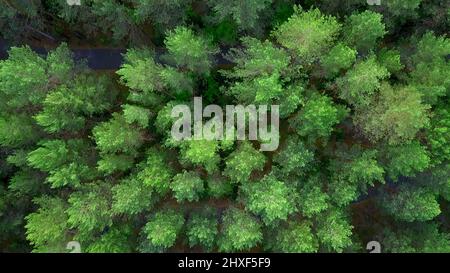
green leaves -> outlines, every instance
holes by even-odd
[[[289,221],[287,226],[281,228],[276,232],[275,243],[273,250],[277,252],[288,253],[313,253],[318,251],[319,246],[318,242],[316,238],[313,234],[311,228],[311,222],[301,222]]]
[[[246,203],[246,208],[250,211],[261,216],[264,222],[269,225],[278,220],[287,220],[288,215],[296,211],[295,201],[295,197],[292,189],[286,186],[286,184],[278,180],[273,175],[268,175],[258,182],[252,182],[244,184],[241,188],[245,195]]]
[[[382,22],[383,16],[378,13],[367,10],[363,12],[358,14],[352,14],[346,21],[343,31],[344,36],[344,40],[350,45],[361,51],[367,51],[374,48],[378,39],[382,38],[387,32],[386,32],[384,23]]]
[[[226,160],[226,167],[223,173],[231,179],[232,183],[247,182],[250,178],[252,171],[256,170],[260,171],[263,169],[265,162],[265,156],[253,148],[251,144],[247,142],[242,142],[237,149],[232,153],[229,156]]]
[[[217,18],[220,20],[231,17],[236,23],[241,30],[249,30],[254,29],[258,27],[259,18],[261,13],[268,8],[273,1],[271,0],[250,0],[246,1],[232,0],[207,0],[208,3],[212,8],[216,14]]]
[[[47,196],[43,196],[34,200],[34,201],[39,207],[37,211],[32,213],[25,217],[27,221],[26,228],[27,239],[32,243],[34,247],[44,249],[48,246],[51,246],[55,244],[64,244],[66,237],[66,232],[68,231],[67,216],[65,212],[67,205],[61,198],[54,198]]]
[[[425,147],[421,146],[419,142],[415,141],[410,143],[409,143],[398,146],[391,146],[387,147],[386,155],[388,158],[388,162],[386,168],[390,177],[393,179],[397,179],[400,176],[413,176],[417,173],[424,170],[429,166],[430,160],[428,153],[425,149]]]
[[[359,62],[341,78],[337,79],[338,88],[340,92],[339,96],[350,104],[356,107],[366,107],[370,102],[372,97],[381,85],[381,80],[386,78],[390,75],[387,69],[379,65],[376,61],[374,57],[371,57],[366,60]]]
[[[393,145],[403,143],[412,140],[420,129],[425,127],[429,124],[428,112],[429,106],[422,103],[420,94],[412,87],[408,86],[392,87],[385,83],[381,89],[380,94],[371,103],[369,108],[359,110],[354,117],[355,124],[361,128],[366,136],[373,142],[384,140]]]
[[[79,232],[80,238],[91,237],[93,232],[100,232],[105,228],[111,225],[112,221],[110,207],[110,192],[108,188],[108,185],[103,182],[97,182],[92,184],[87,185],[81,190],[71,194],[68,200],[70,206],[66,211],[68,216],[67,223],[71,228],[77,228]]]
[[[335,208],[331,208],[324,212],[318,220],[317,229],[317,236],[322,244],[330,250],[338,252],[341,252],[352,244],[350,237],[352,233],[353,226],[347,221],[345,214],[341,211]]]
[[[113,153],[120,152],[132,154],[137,151],[135,150],[142,145],[143,139],[143,134],[138,128],[134,127],[126,122],[124,117],[118,113],[114,113],[111,119],[107,122],[102,123],[93,129],[93,134],[96,140],[97,146],[102,153]]]
[[[171,188],[174,192],[174,196],[178,202],[187,201],[199,201],[200,195],[204,190],[204,184],[202,179],[194,172],[188,172],[184,171],[184,172],[176,175],[173,179],[171,184]]]
[[[345,109],[336,107],[329,97],[321,95],[314,95],[307,101],[302,109],[290,120],[290,124],[300,136],[307,136],[311,138],[320,137],[328,138],[333,129],[333,126],[340,122],[340,121],[345,114]]]
[[[210,46],[206,40],[196,35],[192,30],[185,27],[176,27],[173,31],[169,31],[165,40],[165,44],[168,50],[168,56],[169,60],[173,61],[176,66],[180,68],[184,68],[190,71],[201,74],[208,74],[212,65],[211,57],[216,51]]]
[[[402,185],[397,193],[392,195],[385,195],[382,199],[382,205],[387,211],[390,214],[396,219],[409,222],[416,221],[427,221],[432,219],[441,213],[440,206],[436,199],[436,195],[428,189],[421,187],[417,187]]]
[[[122,213],[133,215],[137,214],[145,210],[150,209],[156,198],[153,196],[152,189],[148,186],[143,184],[143,182],[135,177],[131,177],[124,180],[119,183],[112,188],[113,198],[112,209],[113,213],[117,214]]]
[[[183,216],[181,213],[170,210],[165,210],[157,212],[152,216],[143,229],[149,242],[154,246],[161,249],[165,249],[170,247],[174,245],[179,232],[183,226],[185,221]]]
[[[189,242],[189,246],[192,247],[199,245],[205,248],[206,250],[211,251],[214,245],[218,232],[218,222],[214,214],[207,210],[206,212],[198,212],[191,215],[189,220],[187,224],[187,237]]]
[[[307,11],[303,11],[299,6],[288,20],[288,21],[277,27],[273,34],[273,35],[280,44],[296,53],[301,61],[307,63],[312,62],[329,49],[339,33],[341,26],[334,17],[323,15],[318,8]]]
[[[223,252],[232,252],[248,250],[256,245],[263,240],[262,239],[261,224],[251,215],[241,210],[234,208],[229,208],[224,212],[222,220],[222,226],[219,239],[219,250]]]

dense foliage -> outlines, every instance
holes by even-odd
[[[0,3],[0,30],[2,37],[11,47],[0,66],[0,252],[65,252],[68,241],[79,241],[83,252],[271,251],[276,252],[365,252],[366,242],[378,240],[384,252],[450,252],[450,37],[450,2],[437,0],[386,0],[379,6],[368,6],[365,0],[337,1],[241,0],[81,0],[81,6],[68,6],[65,0],[21,1],[6,0]],[[267,104],[280,106],[280,143],[277,151],[260,151],[261,140],[175,140],[171,134],[173,106],[180,104],[192,105],[194,96],[202,96],[204,104],[231,105]],[[121,66],[114,71],[94,71],[71,51],[81,43],[85,46],[114,46],[126,48]],[[46,43],[33,41],[34,34],[54,37],[61,42],[46,54],[39,54],[32,49]]]

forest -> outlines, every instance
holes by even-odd
[[[382,253],[450,253],[450,0],[381,0],[379,4],[364,0],[80,0],[78,4],[71,0],[0,0],[0,252],[66,253],[68,242],[79,242],[82,253],[239,252],[314,253],[367,253],[366,244],[372,241],[379,242]],[[273,151],[261,151],[262,142],[257,140],[196,139],[176,141],[170,132],[175,120],[170,112],[177,105],[192,105],[195,97],[201,97],[204,105],[279,105],[279,147]],[[120,64],[101,68],[95,67],[92,54],[78,54],[94,52],[116,52]]]

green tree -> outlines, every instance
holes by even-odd
[[[97,126],[93,129],[93,134],[96,140],[97,146],[101,152],[106,153],[112,153],[121,152],[128,153],[132,154],[142,145],[144,136],[142,132],[137,128],[130,125],[126,122],[124,117],[120,114],[114,113],[111,119],[107,122],[102,123]]]
[[[323,183],[320,176],[316,175],[311,177],[303,184],[299,190],[298,202],[299,204],[299,209],[304,216],[310,217],[319,213],[325,210],[329,207],[328,202],[329,202],[329,198],[328,194],[323,191]]]
[[[277,27],[273,33],[273,35],[281,45],[295,52],[302,61],[306,63],[314,61],[330,49],[339,33],[341,26],[337,21],[335,17],[323,15],[319,9],[312,9],[304,12],[300,6],[294,8],[294,14],[284,23]]]
[[[406,86],[392,87],[385,83],[381,89],[379,95],[372,102],[369,107],[365,109],[361,109],[355,114],[354,119],[355,124],[360,127],[366,136],[373,142],[386,141],[390,144],[394,145],[413,140],[419,130],[429,125],[428,110],[429,106],[422,103],[420,94],[412,86]]]
[[[372,97],[381,86],[381,80],[386,78],[390,75],[387,69],[379,65],[374,57],[370,57],[367,59],[356,63],[352,69],[348,70],[344,77],[338,78],[336,82],[339,90],[339,96],[353,106],[364,108],[371,102]]]
[[[308,99],[302,109],[290,120],[290,124],[300,136],[306,136],[312,139],[319,137],[328,138],[333,130],[333,126],[339,123],[346,114],[345,108],[335,105],[331,99],[327,96],[314,94],[311,98]]]
[[[311,164],[314,159],[314,153],[306,148],[305,144],[297,137],[293,136],[288,138],[285,145],[273,158],[273,162],[277,164],[281,169],[283,173],[288,174],[303,174],[309,168]]]
[[[198,245],[203,247],[209,251],[214,247],[215,241],[218,234],[218,222],[213,212],[209,209],[205,209],[204,211],[193,213],[190,218],[187,224],[187,237],[189,242],[190,248]]]
[[[128,253],[132,252],[132,249],[130,240],[132,229],[128,226],[121,227],[120,225],[112,227],[104,234],[97,240],[95,241],[86,248],[86,252],[91,253]]]
[[[386,155],[387,159],[386,168],[388,174],[392,179],[396,179],[400,176],[413,176],[418,173],[424,170],[429,166],[430,162],[430,158],[428,153],[425,148],[417,141],[416,141],[398,146],[388,146],[386,150]]]
[[[146,210],[150,209],[155,201],[155,197],[153,193],[151,188],[143,183],[143,181],[138,179],[134,176],[122,180],[119,184],[115,185],[112,189],[112,196],[113,200],[112,205],[112,212],[115,214],[126,213],[124,214],[134,215]]]
[[[245,251],[255,246],[262,241],[263,235],[261,229],[261,224],[251,215],[243,211],[236,208],[229,208],[224,213],[222,219],[222,224],[218,243],[220,251],[225,252]]]
[[[184,172],[179,174],[175,175],[170,185],[171,188],[174,193],[174,197],[176,198],[178,202],[187,201],[191,202],[194,201],[198,201],[200,197],[204,190],[204,183],[197,173],[192,171],[191,172],[183,171]]]
[[[351,246],[352,244],[351,238],[353,226],[348,222],[345,215],[340,209],[330,208],[317,217],[317,236],[320,242],[326,249],[338,252],[342,252],[346,248]]]
[[[434,163],[440,163],[450,159],[450,111],[443,108],[440,108],[435,111],[433,116],[431,120],[431,125],[428,131],[427,136],[430,147],[431,155],[431,161]]]
[[[201,74],[208,74],[212,66],[212,56],[216,51],[208,42],[208,41],[201,37],[196,35],[191,29],[184,27],[176,27],[173,31],[169,31],[165,40],[165,44],[168,50],[168,59],[174,62],[177,67],[186,69],[193,72]]]
[[[67,223],[70,228],[76,228],[78,231],[78,237],[82,240],[91,237],[93,233],[100,232],[105,228],[112,225],[110,197],[111,193],[110,192],[109,185],[104,182],[93,182],[95,183],[88,184],[78,191],[71,193],[68,200],[69,206],[66,211],[68,216]]]
[[[324,69],[327,76],[332,77],[336,75],[341,71],[350,68],[354,64],[356,60],[356,56],[357,52],[353,49],[342,43],[339,43],[331,49],[328,53],[321,58],[321,63]]]
[[[241,189],[245,195],[246,207],[249,211],[261,216],[265,224],[269,225],[278,220],[286,220],[288,216],[297,210],[295,202],[295,195],[293,194],[294,190],[289,188],[284,182],[280,181],[272,175],[266,175],[261,181],[253,183],[247,183],[241,186]]]
[[[426,32],[418,42],[417,48],[415,53],[411,58],[414,68],[410,75],[410,84],[414,85],[423,95],[425,103],[436,104],[439,98],[449,94],[450,86],[450,64],[446,59],[450,50],[450,40],[444,36],[437,37],[431,32]]]
[[[65,247],[65,243],[68,238],[68,231],[69,227],[67,222],[68,217],[65,211],[67,205],[64,200],[56,197],[44,196],[34,199],[34,201],[39,207],[36,211],[30,214],[25,217],[27,223],[25,227],[26,229],[27,240],[29,240],[34,247],[34,251],[41,252],[49,252],[60,251]]]
[[[273,245],[273,250],[277,252],[290,253],[314,253],[319,250],[319,246],[317,238],[314,235],[311,228],[311,223],[306,221],[300,222],[292,221],[288,221],[286,225],[278,229],[276,233],[274,247]]]
[[[183,226],[185,221],[184,217],[182,213],[171,210],[163,210],[155,213],[149,220],[143,229],[146,235],[146,237],[152,245],[158,249],[164,250],[174,245],[178,235],[181,230]]]
[[[380,201],[382,205],[390,215],[391,215],[396,219],[409,222],[416,221],[427,221],[433,219],[441,213],[441,210],[435,193],[428,189],[423,187],[417,187],[401,184],[397,192],[393,194],[384,194]]]
[[[383,18],[382,14],[381,14],[367,10],[357,14],[356,13],[347,18],[346,22],[343,29],[344,41],[353,47],[361,51],[367,51],[374,48],[376,44],[378,39],[382,38],[388,32],[385,30],[385,26],[383,22]]]
[[[266,160],[264,155],[258,151],[254,149],[251,143],[247,142],[242,142],[236,150],[230,154],[226,161],[226,166],[224,171],[224,175],[228,176],[231,180],[232,183],[247,182],[250,178],[252,172],[256,170],[261,171],[263,168]]]

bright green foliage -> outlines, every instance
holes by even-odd
[[[323,186],[322,178],[319,176],[313,176],[308,179],[304,185],[302,185],[299,191],[299,198],[298,196],[299,203],[299,207],[302,214],[308,217],[315,215],[327,209],[329,205],[328,204],[329,196],[322,190]]]
[[[214,215],[209,212],[199,212],[191,215],[189,220],[187,224],[187,236],[191,247],[199,245],[203,247],[207,250],[211,250],[214,246],[215,241],[218,233],[218,222]]]
[[[246,1],[234,0],[206,0],[216,14],[217,18],[221,20],[231,17],[238,25],[239,29],[244,30],[249,30],[253,29],[257,27],[258,20],[261,12],[269,7],[273,0],[250,0]]]
[[[425,102],[435,105],[439,98],[449,94],[450,86],[450,63],[446,59],[450,51],[450,39],[443,37],[445,36],[437,37],[431,32],[427,32],[421,39],[418,44],[416,53],[412,57],[412,61],[415,66],[411,74],[410,83],[415,86],[423,94]]]
[[[131,229],[128,225],[123,227],[113,227],[109,229],[107,233],[103,234],[99,239],[95,241],[87,247],[86,252],[91,253],[127,253],[132,252],[132,248],[130,247],[130,243]]]
[[[450,26],[450,12],[442,0],[382,0],[380,6],[370,5],[364,0],[329,1],[257,0],[83,0],[81,6],[70,6],[63,0],[40,1],[12,0],[0,9],[1,56],[0,71],[0,252],[68,252],[67,242],[78,241],[85,253],[122,252],[262,252],[366,252],[365,243],[374,239],[382,244],[382,252],[450,252],[449,214],[450,210],[450,116],[448,111],[450,90],[450,41],[447,33]],[[171,133],[175,118],[170,117],[174,106],[185,105],[193,110],[193,97],[203,97],[203,106],[215,104],[228,112],[227,105],[243,105],[248,119],[251,108],[279,105],[278,150],[262,151],[267,141],[259,134],[260,140],[210,139],[177,141]],[[71,42],[49,50],[45,37],[64,38]],[[11,45],[25,45],[8,49],[8,57],[1,53]],[[235,133],[242,125],[227,127]],[[111,59],[99,60],[105,54],[111,53]],[[118,55],[125,48],[123,59]],[[246,129],[245,136],[252,139]]]
[[[37,211],[26,216],[27,223],[25,227],[27,231],[26,232],[27,238],[32,244],[35,249],[45,251],[45,249],[52,250],[47,248],[53,245],[64,244],[67,234],[68,229],[67,220],[67,216],[65,212],[66,204],[61,198],[54,198],[47,196],[43,196],[34,200],[34,201],[39,207]]]
[[[291,59],[287,52],[282,49],[275,47],[270,41],[266,40],[262,42],[257,39],[250,37],[245,37],[240,40],[245,49],[235,48],[231,49],[228,58],[233,61],[236,65],[231,72],[226,70],[222,72],[231,78],[237,78],[250,79],[262,76],[269,76],[275,73],[280,73],[288,67]]]
[[[81,238],[92,233],[101,231],[112,224],[109,196],[110,196],[109,186],[103,182],[95,182],[97,183],[87,185],[82,189],[71,194],[68,200],[70,206],[66,211],[68,217],[67,222],[70,228],[78,228]]]
[[[220,160],[220,156],[217,154],[219,150],[219,142],[215,140],[191,140],[186,142],[185,147],[187,148],[183,148],[181,153],[182,159],[195,165],[199,165],[204,166],[209,173],[213,172],[217,170],[217,166]]]
[[[404,87],[392,87],[386,84],[381,89],[379,96],[374,100],[368,108],[360,110],[355,116],[355,124],[362,128],[365,135],[373,142],[384,140],[391,144],[397,144],[406,142],[413,139],[421,128],[427,126],[429,122],[428,113],[429,106],[422,103],[420,94],[413,88],[408,86]]]
[[[108,175],[112,174],[115,172],[124,172],[132,168],[134,163],[134,159],[132,156],[120,154],[121,155],[111,154],[104,154],[100,160],[98,161],[98,165],[97,169],[101,172],[102,172]]]
[[[317,230],[317,236],[321,244],[328,249],[338,252],[342,252],[345,248],[351,246],[352,242],[350,238],[352,232],[353,226],[349,223],[344,214],[341,210],[331,208],[318,217]]]
[[[291,59],[287,53],[283,50],[275,47],[271,42],[267,41],[261,42],[255,38],[245,37],[241,39],[245,49],[232,49],[227,57],[237,65],[230,71],[225,70],[221,72],[229,79],[240,79],[243,81],[235,82],[228,91],[231,94],[240,102],[246,104],[268,104],[272,101],[281,99],[287,90],[283,90],[281,76],[288,67]],[[284,104],[280,108],[284,110]]]
[[[329,97],[321,95],[314,95],[308,100],[306,102],[303,108],[290,120],[290,124],[296,131],[299,135],[313,138],[320,137],[328,138],[333,129],[333,126],[340,122],[341,118],[345,115],[345,109],[336,107],[335,105]]]
[[[124,62],[121,67],[116,73],[120,76],[121,81],[127,86],[133,90],[138,90],[144,92],[144,94],[160,91],[164,88],[160,78],[160,71],[162,70],[162,66],[154,61],[152,52],[145,50],[129,49],[125,55]]]
[[[143,133],[139,129],[134,127],[126,122],[125,118],[121,115],[114,113],[111,119],[107,122],[102,123],[93,129],[93,134],[96,140],[97,146],[102,153],[117,153],[115,152],[133,153],[142,145],[143,139]]]
[[[393,180],[400,176],[413,176],[418,173],[424,170],[429,166],[430,160],[428,153],[425,148],[417,141],[416,141],[398,146],[393,146],[387,147],[386,154],[388,158],[388,163],[386,164],[386,168],[389,175]]]
[[[450,51],[450,39],[443,36],[437,36],[432,32],[426,32],[418,43],[417,47],[417,51],[415,53],[412,57],[413,62],[416,64],[423,62],[426,63],[432,63],[441,60],[447,56]]]
[[[386,210],[390,214],[396,219],[409,222],[416,221],[427,221],[433,219],[441,213],[440,207],[434,192],[422,187],[416,187],[405,185],[401,185],[396,193],[391,195],[387,194],[381,199],[381,204]]]
[[[293,253],[313,253],[317,252],[319,247],[318,242],[311,229],[311,222],[299,222],[289,221],[286,226],[279,229],[276,234],[275,241],[273,248],[274,252]]]
[[[140,180],[135,177],[131,177],[123,180],[112,188],[113,198],[112,208],[112,212],[116,214],[123,213],[131,215],[137,214],[145,210],[150,209],[156,198],[152,194],[152,189],[146,185]]]
[[[359,192],[366,192],[369,186],[373,186],[375,182],[384,182],[384,170],[378,163],[376,159],[377,155],[377,151],[375,150],[361,151],[358,146],[354,146],[347,152],[345,150],[339,152],[337,159],[332,161],[330,165],[330,171],[332,174],[332,180],[330,184],[330,190],[331,196],[334,202],[339,205],[346,205],[357,198]]]
[[[200,197],[204,190],[204,181],[200,178],[198,174],[192,171],[190,172],[184,171],[183,173],[179,173],[174,177],[170,186],[173,192],[174,192],[174,196],[178,202],[187,201],[191,202],[194,201],[198,201]]]
[[[339,96],[353,106],[366,107],[370,102],[372,97],[381,86],[381,80],[389,76],[389,73],[386,68],[378,64],[374,57],[371,57],[366,60],[359,62],[342,77],[337,80],[338,89],[340,90]]]
[[[323,54],[331,47],[337,36],[340,30],[341,26],[334,17],[323,15],[318,8],[307,11],[303,11],[300,7],[296,7],[293,15],[288,20],[288,21],[279,26],[273,33],[276,39],[280,44],[289,49],[294,51],[303,62],[312,62]]]
[[[150,243],[157,248],[166,249],[174,245],[178,235],[180,231],[183,226],[185,221],[184,217],[182,213],[171,210],[162,210],[164,211],[159,211],[154,214],[147,223],[144,228],[144,231]]]
[[[444,109],[437,109],[434,115],[431,120],[431,125],[427,135],[429,144],[431,148],[431,158],[433,163],[440,163],[450,159],[450,110]]]
[[[260,171],[263,169],[266,160],[264,155],[255,149],[253,147],[250,142],[242,142],[236,150],[232,153],[229,156],[226,160],[226,167],[224,171],[224,175],[228,176],[231,180],[232,183],[247,182],[250,178],[252,172],[257,170]]]
[[[173,170],[167,163],[167,159],[166,155],[155,149],[148,150],[148,155],[147,160],[140,163],[138,167],[140,170],[137,174],[137,179],[141,180],[145,186],[149,186],[153,190],[158,193],[162,194],[166,193],[169,189],[170,182],[173,176]]]
[[[279,97],[283,94],[282,86],[279,81],[279,75],[275,73],[270,76],[264,77],[259,77],[254,79],[250,81],[241,82],[237,82],[234,86],[231,87],[229,92],[234,96],[238,98],[238,100],[246,103],[250,103],[253,101],[258,104],[266,104],[270,102],[270,101]]]
[[[57,48],[49,53],[46,59],[47,60],[49,76],[54,80],[59,80],[57,81],[63,82],[72,78],[75,67],[75,64],[72,53],[68,47],[67,44],[63,43]]]
[[[177,67],[187,69],[190,71],[201,74],[208,74],[212,64],[211,55],[215,53],[215,49],[211,47],[205,39],[196,35],[191,29],[184,27],[177,27],[177,28],[169,32],[165,40],[165,44],[168,50],[168,57],[174,62]]]
[[[219,250],[223,252],[232,252],[248,250],[255,246],[262,241],[262,237],[261,224],[252,216],[244,211],[234,208],[229,208],[224,213],[222,219],[222,225],[218,245],[219,243]]]
[[[376,44],[378,39],[382,38],[386,33],[385,26],[383,22],[383,16],[378,13],[367,10],[359,14],[353,13],[347,20],[343,30],[344,39],[348,44],[357,49],[363,51],[367,51],[374,48]]]
[[[262,217],[263,221],[267,224],[272,224],[276,221],[281,220],[286,220],[290,214],[296,211],[295,201],[295,197],[292,191],[284,182],[280,181],[272,175],[266,175],[261,181],[248,183],[244,184],[241,188],[244,193],[246,201],[246,208],[250,211]]]
[[[330,50],[327,55],[321,58],[321,63],[325,71],[328,76],[333,76],[337,74],[342,70],[350,68],[356,60],[356,56],[357,52],[353,49],[342,43],[339,43]]]
[[[273,157],[273,161],[279,165],[283,173],[288,174],[292,173],[295,174],[302,174],[312,162],[314,158],[314,153],[306,148],[303,142],[299,138],[295,137],[290,137],[287,141],[286,146],[282,148],[280,152]]]
[[[19,108],[31,104],[39,104],[45,97],[46,93],[44,92],[47,84],[46,63],[44,59],[43,59],[35,53],[28,47],[13,47],[9,52],[9,59],[0,61],[0,98],[6,102],[11,107],[15,107]]]
[[[100,78],[94,77],[79,76],[68,85],[61,85],[57,88],[48,94],[43,103],[43,110],[35,116],[37,123],[43,127],[48,132],[52,133],[59,132],[63,130],[81,130],[85,125],[86,117],[91,117],[95,114],[101,113],[107,110],[112,106],[110,102],[114,97],[114,92],[108,89],[108,79],[104,77]]]
[[[390,73],[396,73],[400,71],[404,68],[404,66],[401,62],[401,59],[400,52],[396,50],[383,48],[380,52],[377,57],[377,59],[378,63],[385,67],[388,71]]]
[[[73,139],[66,142],[59,140],[44,141],[40,143],[40,147],[28,154],[27,161],[30,166],[48,173],[47,181],[51,184],[53,188],[56,188],[68,185],[76,187],[79,186],[82,181],[90,179],[96,174],[94,169],[89,166],[90,162],[89,158],[87,156],[92,151],[83,140]]]
[[[127,105],[123,105],[123,114],[126,122],[130,124],[136,123],[137,124],[141,127],[143,128],[147,128],[149,124],[150,112],[148,109],[133,105],[125,104]]]

